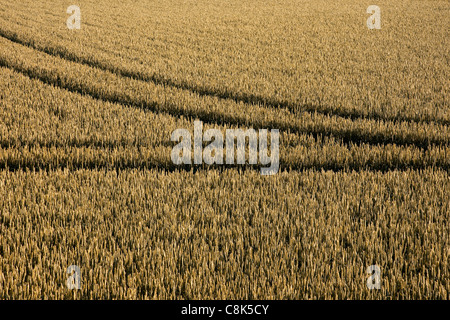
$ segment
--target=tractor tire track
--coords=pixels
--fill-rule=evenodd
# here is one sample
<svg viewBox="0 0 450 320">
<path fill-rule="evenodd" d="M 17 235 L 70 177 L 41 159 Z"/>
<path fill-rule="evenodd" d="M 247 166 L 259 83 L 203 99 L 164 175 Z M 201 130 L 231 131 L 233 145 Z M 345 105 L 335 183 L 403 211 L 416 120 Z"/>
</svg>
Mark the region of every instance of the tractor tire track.
<svg viewBox="0 0 450 320">
<path fill-rule="evenodd" d="M 0 36 L 13 42 L 56 57 L 66 60 L 113 73 L 119 76 L 141 81 L 150 82 L 154 84 L 189 91 L 200 96 L 212 97 L 253 105 L 263 106 L 274 109 L 283 108 L 295 114 L 304 112 L 321 114 L 327 116 L 336 116 L 351 120 L 358 120 L 356 119 L 395 122 L 410 122 L 430 124 L 433 123 L 448 126 L 450 121 L 446 119 L 424 119 L 417 116 L 388 116 L 375 113 L 368 114 L 355 110 L 345 110 L 326 106 L 307 104 L 300 106 L 286 100 L 279 100 L 254 94 L 248 93 L 239 94 L 226 89 L 219 90 L 205 87 L 196 86 L 183 81 L 175 81 L 156 74 L 151 75 L 133 71 L 117 66 L 110 65 L 93 57 L 84 57 L 61 47 L 51 47 L 37 44 L 31 39 L 23 39 L 16 33 L 10 32 L 0 29 Z"/>
<path fill-rule="evenodd" d="M 196 118 L 210 124 L 225 125 L 250 126 L 255 129 L 270 128 L 276 128 L 298 134 L 308 134 L 317 139 L 318 137 L 331 136 L 336 137 L 344 143 L 349 145 L 353 144 L 364 143 L 375 145 L 380 145 L 395 144 L 401 146 L 413 145 L 419 148 L 428 149 L 429 146 L 436 145 L 442 145 L 447 146 L 449 141 L 446 137 L 435 139 L 427 137 L 413 137 L 393 135 L 383 135 L 379 133 L 364 135 L 358 129 L 346 128 L 306 127 L 299 127 L 286 122 L 270 121 L 223 113 L 220 114 L 213 111 L 203 109 L 195 110 L 187 108 L 165 101 L 162 103 L 154 100 L 148 99 L 138 101 L 134 98 L 130 96 L 117 91 L 107 92 L 92 85 L 87 85 L 80 83 L 76 83 L 69 77 L 63 74 L 50 74 L 48 71 L 37 68 L 27 67 L 19 63 L 15 63 L 11 60 L 4 57 L 0 57 L 0 66 L 9 68 L 32 79 L 36 79 L 46 84 L 54 86 L 71 92 L 90 96 L 95 99 L 107 102 L 140 108 L 153 112 L 167 114 L 178 117 L 182 116 L 193 119 Z"/>
</svg>

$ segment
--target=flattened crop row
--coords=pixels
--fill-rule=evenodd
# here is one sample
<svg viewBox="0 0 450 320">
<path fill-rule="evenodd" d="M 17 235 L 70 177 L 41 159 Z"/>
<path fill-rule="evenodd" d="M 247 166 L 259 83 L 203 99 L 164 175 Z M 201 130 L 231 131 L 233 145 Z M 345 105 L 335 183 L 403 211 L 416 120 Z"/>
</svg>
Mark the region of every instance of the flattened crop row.
<svg viewBox="0 0 450 320">
<path fill-rule="evenodd" d="M 343 118 L 304 113 L 301 117 L 294 115 L 287 111 L 268 109 L 252 105 L 238 104 L 232 101 L 222 100 L 216 98 L 202 97 L 188 91 L 164 87 L 141 81 L 121 77 L 113 73 L 81 64 L 71 62 L 39 52 L 1 38 L 3 51 L 0 57 L 0 65 L 9 67 L 28 76 L 70 91 L 89 95 L 97 99 L 145 109 L 155 112 L 162 112 L 177 116 L 184 116 L 190 118 L 197 118 L 207 123 L 215 123 L 219 125 L 231 125 L 246 126 L 256 128 L 278 128 L 282 130 L 299 134 L 306 133 L 316 136 L 334 136 L 340 139 L 345 143 L 365 143 L 375 145 L 383 144 L 412 145 L 422 148 L 427 148 L 432 144 L 448 146 L 449 139 L 448 127 L 443 125 L 411 123 L 401 123 L 367 120 L 357 120 L 353 121 Z"/>
</svg>

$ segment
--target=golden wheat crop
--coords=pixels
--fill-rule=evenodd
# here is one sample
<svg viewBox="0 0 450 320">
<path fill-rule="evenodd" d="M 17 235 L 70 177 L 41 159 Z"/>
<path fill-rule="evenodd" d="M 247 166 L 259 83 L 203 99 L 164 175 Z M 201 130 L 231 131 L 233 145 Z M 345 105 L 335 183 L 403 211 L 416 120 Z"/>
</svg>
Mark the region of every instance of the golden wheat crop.
<svg viewBox="0 0 450 320">
<path fill-rule="evenodd" d="M 351 1 L 210 1 L 110 1 L 79 0 L 82 15 L 81 30 L 67 30 L 67 1 L 0 1 L 0 299 L 418 299 L 448 299 L 450 294 L 450 176 L 450 106 L 448 1 L 378 1 L 383 10 L 381 30 L 372 31 L 365 26 L 367 3 Z M 256 165 L 174 165 L 171 159 L 171 132 L 181 127 L 191 131 L 195 120 L 202 120 L 205 129 L 280 129 L 280 173 L 261 177 Z M 71 265 L 81 267 L 82 290 L 68 290 L 66 269 Z M 368 290 L 366 268 L 377 264 L 382 270 L 380 290 Z"/>
</svg>

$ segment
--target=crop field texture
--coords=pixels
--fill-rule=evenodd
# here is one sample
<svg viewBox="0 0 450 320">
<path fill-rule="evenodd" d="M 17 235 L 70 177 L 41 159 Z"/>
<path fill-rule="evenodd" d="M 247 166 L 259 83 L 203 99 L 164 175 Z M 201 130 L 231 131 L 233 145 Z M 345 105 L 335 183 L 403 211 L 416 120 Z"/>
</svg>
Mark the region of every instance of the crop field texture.
<svg viewBox="0 0 450 320">
<path fill-rule="evenodd" d="M 142 1 L 128 0 L 33 1 L 0 0 L 0 299 L 450 299 L 450 1 L 333 1 L 185 0 Z M 184 128 L 193 131 L 195 120 L 202 120 L 203 129 L 279 129 L 279 173 L 261 176 L 258 165 L 175 165 L 171 159 L 173 130 Z M 368 5 L 381 7 L 381 30 L 370 30 L 366 25 Z M 73 4 L 81 8 L 81 29 L 68 30 L 66 8 Z M 81 289 L 69 290 L 66 284 L 70 265 L 81 268 Z M 368 289 L 368 266 L 380 267 L 380 289 Z"/>
</svg>

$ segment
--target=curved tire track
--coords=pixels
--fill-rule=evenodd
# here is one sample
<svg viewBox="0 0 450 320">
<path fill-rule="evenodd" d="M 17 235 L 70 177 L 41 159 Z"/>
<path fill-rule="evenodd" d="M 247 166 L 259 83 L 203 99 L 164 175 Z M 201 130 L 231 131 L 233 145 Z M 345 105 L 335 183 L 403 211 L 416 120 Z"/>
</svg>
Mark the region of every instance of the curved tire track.
<svg viewBox="0 0 450 320">
<path fill-rule="evenodd" d="M 0 57 L 0 66 L 9 68 L 30 78 L 38 80 L 48 85 L 51 85 L 71 92 L 89 96 L 97 100 L 145 109 L 155 113 L 159 113 L 168 114 L 174 116 L 183 116 L 193 119 L 198 119 L 206 123 L 221 125 L 251 126 L 255 129 L 272 128 L 276 128 L 298 134 L 307 134 L 312 136 L 317 139 L 318 137 L 331 136 L 335 137 L 347 145 L 363 143 L 376 146 L 380 145 L 395 144 L 401 146 L 407 146 L 412 145 L 426 150 L 432 145 L 448 145 L 448 140 L 444 138 L 435 141 L 427 137 L 420 137 L 411 141 L 410 137 L 405 137 L 393 135 L 390 136 L 377 134 L 365 135 L 360 133 L 358 129 L 317 127 L 313 128 L 300 127 L 287 123 L 282 123 L 275 121 L 258 120 L 253 118 L 237 117 L 225 113 L 219 114 L 209 110 L 199 110 L 187 109 L 169 102 L 161 104 L 154 100 L 150 101 L 145 100 L 137 101 L 131 97 L 122 94 L 118 92 L 103 92 L 95 87 L 86 85 L 73 83 L 66 75 L 52 74 L 45 70 L 27 67 L 20 64 L 14 64 L 3 57 Z"/>
<path fill-rule="evenodd" d="M 351 120 L 362 119 L 380 121 L 425 123 L 429 124 L 434 123 L 446 126 L 450 124 L 450 121 L 445 119 L 423 119 L 417 116 L 388 116 L 375 113 L 369 114 L 365 114 L 356 110 L 342 110 L 335 108 L 320 105 L 306 104 L 300 106 L 286 100 L 279 100 L 254 94 L 246 93 L 241 94 L 230 91 L 226 89 L 219 91 L 209 88 L 196 86 L 183 81 L 178 82 L 164 77 L 160 75 L 151 75 L 140 72 L 136 72 L 117 66 L 112 66 L 102 61 L 81 56 L 67 50 L 67 48 L 42 46 L 38 45 L 31 39 L 27 40 L 20 38 L 17 34 L 0 29 L 0 36 L 13 42 L 62 59 L 96 68 L 113 73 L 119 76 L 152 83 L 158 85 L 166 86 L 195 93 L 201 96 L 215 97 L 221 99 L 231 100 L 238 103 L 242 103 L 254 105 L 259 105 L 271 108 L 283 108 L 293 113 L 305 112 L 314 113 L 318 113 L 327 116 L 336 116 Z"/>
</svg>

